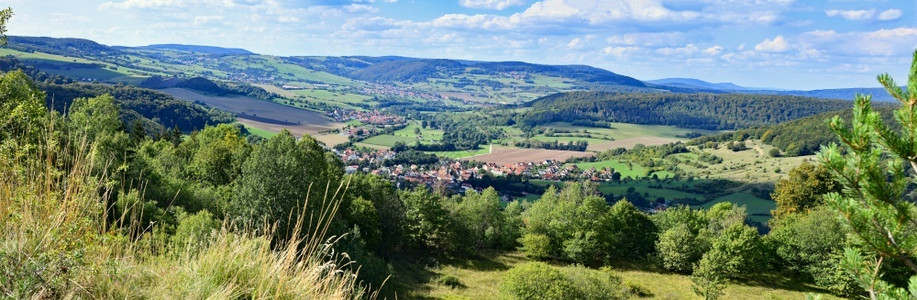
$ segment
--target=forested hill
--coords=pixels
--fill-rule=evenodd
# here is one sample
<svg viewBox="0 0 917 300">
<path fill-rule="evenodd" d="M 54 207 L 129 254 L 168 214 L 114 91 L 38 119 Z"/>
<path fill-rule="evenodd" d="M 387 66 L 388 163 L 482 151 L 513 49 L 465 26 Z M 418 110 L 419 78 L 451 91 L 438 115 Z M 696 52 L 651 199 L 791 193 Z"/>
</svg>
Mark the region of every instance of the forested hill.
<svg viewBox="0 0 917 300">
<path fill-rule="evenodd" d="M 400 58 L 395 60 L 385 60 L 363 66 L 348 73 L 338 71 L 339 75 L 366 81 L 379 82 L 393 81 L 408 82 L 421 82 L 431 78 L 450 78 L 464 74 L 481 75 L 497 75 L 502 73 L 539 74 L 567 78 L 578 81 L 582 84 L 618 85 L 636 87 L 647 87 L 642 81 L 602 69 L 581 65 L 562 65 L 556 66 L 532 64 L 521 62 L 486 62 L 460 61 L 444 59 L 430 59 Z M 328 69 L 333 72 L 333 67 Z"/>
<path fill-rule="evenodd" d="M 840 143 L 836 135 L 827 124 L 827 120 L 835 116 L 839 116 L 848 123 L 852 118 L 852 109 L 848 109 L 841 111 L 835 111 L 818 114 L 783 123 L 739 130 L 735 132 L 697 138 L 688 143 L 696 146 L 708 142 L 718 142 L 739 141 L 751 139 L 761 139 L 764 143 L 772 145 L 781 150 L 783 156 L 798 156 L 815 154 L 821 146 L 833 143 Z M 876 103 L 874 109 L 880 113 L 886 124 L 895 128 L 892 105 Z"/>
<path fill-rule="evenodd" d="M 546 96 L 525 104 L 530 110 L 520 115 L 516 122 L 526 126 L 535 126 L 551 122 L 583 120 L 618 122 L 652 125 L 667 125 L 698 129 L 723 130 L 738 129 L 780 123 L 820 113 L 848 108 L 853 104 L 849 101 L 820 99 L 794 96 L 736 94 L 618 93 L 584 91 L 575 91 Z"/>
<path fill-rule="evenodd" d="M 25 52 L 41 52 L 71 57 L 101 57 L 121 54 L 119 50 L 87 39 L 71 38 L 28 37 L 25 36 L 9 36 L 6 47 L 12 49 Z"/>
</svg>

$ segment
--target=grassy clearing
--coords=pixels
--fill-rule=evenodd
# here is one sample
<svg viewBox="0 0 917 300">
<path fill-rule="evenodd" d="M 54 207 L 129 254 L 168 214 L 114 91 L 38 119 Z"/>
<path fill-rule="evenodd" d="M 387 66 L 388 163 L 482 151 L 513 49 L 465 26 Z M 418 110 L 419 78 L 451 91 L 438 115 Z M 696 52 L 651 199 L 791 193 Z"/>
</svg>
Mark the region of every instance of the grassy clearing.
<svg viewBox="0 0 917 300">
<path fill-rule="evenodd" d="M 264 129 L 247 125 L 243 124 L 242 125 L 253 135 L 258 136 L 264 138 L 268 138 L 272 137 L 278 133 L 274 132 Z"/>
<path fill-rule="evenodd" d="M 719 178 L 745 182 L 760 183 L 768 182 L 772 183 L 785 176 L 793 168 L 805 161 L 813 161 L 815 156 L 787 157 L 770 157 L 767 152 L 774 147 L 762 143 L 758 140 L 746 141 L 749 150 L 734 152 L 721 146 L 720 149 L 704 149 L 698 150 L 715 155 L 723 159 L 722 163 L 713 165 L 705 164 L 708 168 L 698 168 L 684 164 L 678 166 L 690 175 L 702 178 Z M 689 159 L 689 154 L 678 154 L 674 157 Z"/>
<path fill-rule="evenodd" d="M 499 287 L 505 272 L 513 267 L 533 260 L 516 251 L 509 253 L 488 253 L 472 259 L 445 262 L 438 267 L 425 268 L 413 262 L 403 262 L 396 264 L 396 274 L 392 279 L 392 283 L 399 292 L 399 298 L 422 299 L 496 299 L 499 294 Z M 612 273 L 618 276 L 623 282 L 641 286 L 653 294 L 648 298 L 659 299 L 702 299 L 693 293 L 689 276 L 654 270 L 653 266 L 639 266 L 643 268 L 613 268 Z M 804 299 L 807 293 L 818 292 L 818 290 L 806 284 L 780 277 L 762 274 L 756 282 L 737 282 L 728 284 L 725 289 L 723 299 Z M 465 287 L 461 288 L 454 288 L 436 283 L 436 279 L 446 275 L 456 276 Z M 558 268 L 572 268 L 569 264 L 553 263 Z M 822 299 L 841 299 L 831 296 L 826 296 Z"/>
<path fill-rule="evenodd" d="M 397 136 L 411 138 L 417 138 L 417 134 L 415 134 L 415 130 L 419 128 L 423 138 L 422 142 L 427 143 L 435 143 L 441 141 L 443 135 L 443 131 L 441 130 L 429 128 L 422 128 L 418 122 L 413 122 L 402 129 L 395 131 L 393 135 Z"/>
<path fill-rule="evenodd" d="M 400 142 L 407 144 L 412 144 L 418 140 L 412 137 L 408 137 L 392 135 L 377 135 L 360 141 L 365 144 L 369 144 L 387 147 L 392 147 L 395 143 Z"/>
</svg>

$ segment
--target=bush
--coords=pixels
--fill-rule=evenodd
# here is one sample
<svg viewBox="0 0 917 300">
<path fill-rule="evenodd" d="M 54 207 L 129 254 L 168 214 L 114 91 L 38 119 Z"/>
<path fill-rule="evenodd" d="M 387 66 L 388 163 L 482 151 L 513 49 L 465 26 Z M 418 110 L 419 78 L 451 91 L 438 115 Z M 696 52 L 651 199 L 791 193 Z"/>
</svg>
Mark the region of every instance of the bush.
<svg viewBox="0 0 917 300">
<path fill-rule="evenodd" d="M 500 287 L 501 299 L 541 299 L 545 300 L 556 299 L 622 299 L 626 298 L 619 279 L 605 271 L 596 271 L 580 266 L 569 268 L 562 271 L 541 262 L 533 262 L 520 265 L 509 270 L 504 277 Z"/>
<path fill-rule="evenodd" d="M 550 258 L 553 254 L 552 252 L 553 248 L 549 237 L 542 234 L 525 234 L 521 239 L 522 248 L 526 255 L 533 258 Z"/>
<path fill-rule="evenodd" d="M 500 288 L 501 298 L 508 299 L 581 299 L 580 295 L 572 280 L 559 271 L 544 263 L 538 262 L 532 262 L 517 266 L 509 270 L 504 276 Z"/>
</svg>

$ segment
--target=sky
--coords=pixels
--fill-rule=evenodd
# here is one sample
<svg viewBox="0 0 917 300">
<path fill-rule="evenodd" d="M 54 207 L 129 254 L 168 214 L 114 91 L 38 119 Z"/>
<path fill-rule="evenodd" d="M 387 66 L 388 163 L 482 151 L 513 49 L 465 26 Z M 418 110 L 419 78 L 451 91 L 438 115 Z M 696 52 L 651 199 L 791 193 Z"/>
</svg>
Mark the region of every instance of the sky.
<svg viewBox="0 0 917 300">
<path fill-rule="evenodd" d="M 261 54 L 290 56 L 297 55 L 381 55 L 497 61 L 522 61 L 546 64 L 585 64 L 644 80 L 675 77 L 695 78 L 712 82 L 732 82 L 743 86 L 808 90 L 815 89 L 877 86 L 876 75 L 887 72 L 903 83 L 917 44 L 917 0 L 594 0 L 304 0 L 87 0 L 6 0 L 0 6 L 12 7 L 15 14 L 8 25 L 9 35 L 87 38 L 106 45 L 137 46 L 161 43 L 177 43 L 242 48 Z"/>
</svg>

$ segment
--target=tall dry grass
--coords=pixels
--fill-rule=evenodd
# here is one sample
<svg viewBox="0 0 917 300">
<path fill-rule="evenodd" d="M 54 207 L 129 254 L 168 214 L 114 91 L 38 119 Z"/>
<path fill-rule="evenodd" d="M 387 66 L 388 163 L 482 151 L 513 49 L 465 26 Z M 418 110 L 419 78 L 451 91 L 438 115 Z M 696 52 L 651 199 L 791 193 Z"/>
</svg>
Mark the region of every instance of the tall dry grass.
<svg viewBox="0 0 917 300">
<path fill-rule="evenodd" d="M 107 185 L 107 174 L 93 173 L 96 165 L 104 162 L 94 161 L 92 145 L 88 142 L 62 143 L 81 139 L 60 138 L 63 134 L 50 128 L 38 145 L 17 144 L 15 140 L 2 141 L 6 146 L 0 155 L 0 298 L 17 299 L 337 299 L 372 298 L 376 296 L 361 285 L 353 272 L 344 271 L 348 263 L 344 255 L 334 252 L 331 246 L 336 239 L 325 235 L 340 204 L 343 185 L 326 200 L 318 219 L 298 219 L 292 237 L 278 244 L 267 226 L 246 230 L 235 230 L 227 223 L 199 243 L 188 243 L 180 249 L 166 252 L 149 229 L 140 224 L 125 224 L 125 216 L 109 217 L 112 188 Z"/>
</svg>

